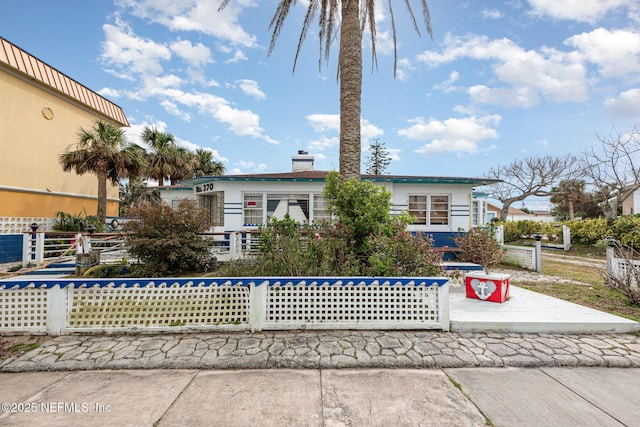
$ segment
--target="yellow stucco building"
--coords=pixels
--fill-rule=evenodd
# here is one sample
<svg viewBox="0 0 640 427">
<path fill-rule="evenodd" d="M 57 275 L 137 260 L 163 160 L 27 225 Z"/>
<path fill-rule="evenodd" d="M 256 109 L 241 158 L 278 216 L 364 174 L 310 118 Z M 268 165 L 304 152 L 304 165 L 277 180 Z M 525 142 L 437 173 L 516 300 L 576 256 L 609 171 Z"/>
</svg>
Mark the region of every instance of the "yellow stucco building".
<svg viewBox="0 0 640 427">
<path fill-rule="evenodd" d="M 106 121 L 118 127 L 129 127 L 123 109 L 8 41 L 0 37 L 0 217 L 38 217 L 53 218 L 59 210 L 72 214 L 95 215 L 97 208 L 97 177 L 91 174 L 80 176 L 72 172 L 63 172 L 58 162 L 59 155 L 77 142 L 77 133 L 81 127 L 88 128 L 98 119 Z M 118 188 L 108 183 L 107 216 L 118 216 Z"/>
</svg>

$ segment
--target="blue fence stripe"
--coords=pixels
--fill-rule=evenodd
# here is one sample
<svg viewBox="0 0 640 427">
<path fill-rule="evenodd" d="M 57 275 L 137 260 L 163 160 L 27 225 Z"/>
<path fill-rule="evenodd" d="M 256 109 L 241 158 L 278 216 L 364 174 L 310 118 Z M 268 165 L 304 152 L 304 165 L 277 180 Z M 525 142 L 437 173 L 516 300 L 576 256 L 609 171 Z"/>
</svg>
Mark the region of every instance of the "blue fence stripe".
<svg viewBox="0 0 640 427">
<path fill-rule="evenodd" d="M 174 287 L 196 286 L 213 287 L 229 286 L 246 287 L 251 285 L 272 287 L 289 285 L 298 286 L 334 286 L 351 287 L 360 285 L 369 286 L 436 286 L 441 287 L 447 283 L 449 279 L 442 277 L 424 277 L 418 278 L 396 277 L 383 279 L 372 277 L 357 277 L 351 278 L 329 277 L 252 277 L 248 278 L 189 278 L 169 279 L 165 278 L 155 279 L 72 279 L 50 279 L 16 280 L 8 279 L 0 281 L 0 290 L 35 288 L 52 288 L 57 285 L 63 288 L 70 286 L 77 288 L 91 288 L 96 287 L 100 288 L 111 287 L 115 288 Z"/>
</svg>

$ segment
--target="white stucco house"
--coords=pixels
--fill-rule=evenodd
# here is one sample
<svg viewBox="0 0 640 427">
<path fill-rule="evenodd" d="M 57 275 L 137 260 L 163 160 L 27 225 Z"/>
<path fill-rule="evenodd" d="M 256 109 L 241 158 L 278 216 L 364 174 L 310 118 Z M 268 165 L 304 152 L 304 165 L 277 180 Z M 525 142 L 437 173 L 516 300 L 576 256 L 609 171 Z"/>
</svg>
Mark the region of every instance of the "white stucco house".
<svg viewBox="0 0 640 427">
<path fill-rule="evenodd" d="M 323 196 L 323 189 L 329 172 L 314 170 L 314 157 L 301 150 L 292 159 L 292 171 L 282 173 L 211 176 L 185 180 L 173 186 L 159 188 L 162 201 L 172 205 L 185 198 L 197 200 L 199 204 L 209 210 L 213 226 L 210 232 L 225 232 L 255 229 L 268 222 L 271 217 L 282 218 L 287 213 L 300 223 L 317 224 L 329 219 L 326 202 Z M 474 187 L 499 182 L 495 180 L 479 178 L 387 175 L 371 176 L 363 175 L 362 179 L 371 181 L 384 187 L 392 193 L 392 214 L 407 211 L 416 218 L 416 222 L 408 227 L 408 231 L 424 231 L 432 235 L 435 246 L 452 246 L 451 236 L 460 230 L 468 230 L 472 227 L 485 225 L 487 221 L 487 199 L 481 195 L 474 196 Z"/>
</svg>

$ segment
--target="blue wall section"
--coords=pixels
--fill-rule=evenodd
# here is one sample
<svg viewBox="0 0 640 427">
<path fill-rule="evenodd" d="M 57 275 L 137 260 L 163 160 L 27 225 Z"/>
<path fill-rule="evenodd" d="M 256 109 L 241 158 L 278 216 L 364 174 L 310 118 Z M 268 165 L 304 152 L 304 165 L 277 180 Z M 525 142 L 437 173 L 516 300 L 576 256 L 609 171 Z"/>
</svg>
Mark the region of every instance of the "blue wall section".
<svg viewBox="0 0 640 427">
<path fill-rule="evenodd" d="M 433 240 L 433 247 L 458 247 L 454 239 L 457 235 L 466 233 L 462 232 L 427 232 L 426 234 L 430 235 Z"/>
<path fill-rule="evenodd" d="M 23 238 L 22 234 L 10 234 L 8 235 L 0 235 L 0 263 L 6 263 L 17 262 L 22 260 L 22 252 Z"/>
</svg>

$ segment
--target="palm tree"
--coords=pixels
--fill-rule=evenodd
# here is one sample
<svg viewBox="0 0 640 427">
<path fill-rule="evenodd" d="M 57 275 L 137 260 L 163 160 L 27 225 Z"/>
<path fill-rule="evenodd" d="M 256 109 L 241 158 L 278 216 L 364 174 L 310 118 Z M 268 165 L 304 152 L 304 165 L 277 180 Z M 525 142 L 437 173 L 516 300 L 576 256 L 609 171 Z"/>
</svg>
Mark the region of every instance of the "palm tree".
<svg viewBox="0 0 640 427">
<path fill-rule="evenodd" d="M 360 178 L 361 133 L 362 53 L 362 42 L 363 28 L 367 27 L 371 36 L 372 60 L 376 65 L 376 47 L 375 0 L 345 0 L 339 1 L 309 0 L 294 60 L 294 72 L 299 53 L 310 26 L 317 13 L 319 17 L 320 63 L 323 57 L 328 60 L 331 47 L 336 36 L 336 26 L 340 27 L 340 39 L 338 73 L 340 85 L 340 154 L 339 167 L 341 175 L 345 178 Z M 272 52 L 285 20 L 292 6 L 296 4 L 298 0 L 281 0 L 271 21 L 272 35 L 269 54 Z M 395 19 L 391 0 L 386 2 L 390 18 L 394 45 L 394 76 L 397 68 L 397 52 Z M 426 0 L 420 0 L 427 32 L 431 35 L 430 16 Z M 419 35 L 421 35 L 409 0 L 405 0 L 414 28 Z M 223 10 L 231 0 L 223 0 L 218 10 Z"/>
<path fill-rule="evenodd" d="M 225 171 L 225 167 L 223 163 L 213 159 L 213 154 L 211 151 L 203 149 L 196 149 L 195 156 L 197 163 L 194 173 L 195 177 L 208 176 L 216 176 L 223 175 Z"/>
<path fill-rule="evenodd" d="M 98 196 L 97 215 L 101 223 L 104 223 L 106 216 L 107 194 L 107 179 L 114 185 L 118 185 L 120 179 L 132 176 L 140 176 L 146 166 L 144 154 L 144 149 L 134 144 L 127 143 L 122 130 L 108 123 L 99 120 L 94 123 L 90 129 L 81 128 L 77 135 L 78 141 L 74 150 L 68 150 L 59 156 L 59 163 L 65 172 L 73 170 L 79 175 L 87 173 L 95 174 L 98 179 Z"/>
<path fill-rule="evenodd" d="M 552 188 L 552 196 L 550 200 L 553 203 L 567 205 L 569 220 L 574 220 L 574 207 L 576 202 L 581 203 L 586 198 L 585 193 L 585 181 L 576 179 L 568 179 L 560 181 L 557 187 Z"/>
<path fill-rule="evenodd" d="M 159 186 L 164 185 L 165 179 L 170 179 L 173 185 L 177 180 L 191 177 L 195 166 L 192 155 L 184 148 L 180 147 L 176 144 L 173 134 L 166 132 L 161 132 L 154 128 L 144 127 L 141 139 L 149 145 L 153 151 L 149 157 L 149 165 L 148 176 L 153 179 L 157 180 Z"/>
</svg>

